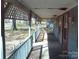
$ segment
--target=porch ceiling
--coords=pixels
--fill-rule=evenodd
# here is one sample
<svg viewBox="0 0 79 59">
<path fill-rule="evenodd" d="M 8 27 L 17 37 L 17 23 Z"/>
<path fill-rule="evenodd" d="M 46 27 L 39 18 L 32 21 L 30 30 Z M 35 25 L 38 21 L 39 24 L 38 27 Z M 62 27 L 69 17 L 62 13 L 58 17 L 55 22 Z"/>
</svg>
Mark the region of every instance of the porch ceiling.
<svg viewBox="0 0 79 59">
<path fill-rule="evenodd" d="M 17 0 L 19 1 L 24 5 L 29 7 L 32 11 L 42 18 L 52 18 L 54 14 L 55 15 L 58 15 L 63 12 L 65 12 L 63 10 L 59 10 L 59 8 L 64 8 L 62 7 L 69 8 L 75 5 L 76 3 L 77 5 L 77 1 L 75 0 Z"/>
</svg>

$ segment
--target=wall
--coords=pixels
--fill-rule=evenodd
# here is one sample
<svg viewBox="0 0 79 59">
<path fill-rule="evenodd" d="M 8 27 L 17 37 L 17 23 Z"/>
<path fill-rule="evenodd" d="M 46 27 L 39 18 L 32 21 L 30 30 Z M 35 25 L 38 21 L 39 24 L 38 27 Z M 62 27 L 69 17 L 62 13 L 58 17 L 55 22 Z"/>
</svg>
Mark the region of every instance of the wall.
<svg viewBox="0 0 79 59">
<path fill-rule="evenodd" d="M 75 9 L 74 7 L 71 11 L 70 9 L 70 15 L 71 15 L 75 16 L 73 17 L 74 19 L 73 18 L 74 22 L 73 24 L 71 23 L 69 23 L 69 27 L 68 40 L 68 50 L 69 58 L 72 59 L 77 59 L 77 39 L 78 41 L 77 37 L 78 33 L 77 35 L 78 29 L 78 10 L 76 6 Z"/>
<path fill-rule="evenodd" d="M 57 20 L 61 20 L 61 23 L 62 23 L 61 26 L 58 26 L 57 23 L 55 24 L 54 31 L 53 32 L 57 38 L 59 39 L 60 43 L 62 43 L 64 49 L 63 50 L 65 51 L 66 50 L 66 51 L 68 51 L 68 57 L 69 57 L 69 59 L 77 59 L 77 56 L 78 54 L 77 53 L 78 53 L 78 47 L 77 47 L 78 45 L 77 44 L 78 43 L 78 9 L 77 8 L 79 7 L 77 6 L 67 12 L 61 15 L 61 16 L 59 16 Z M 67 31 L 64 30 L 63 28 L 64 28 L 65 25 L 65 22 L 62 21 L 67 19 L 68 20 L 67 23 L 69 24 L 67 26 L 69 26 L 67 27 Z M 68 37 L 64 39 L 63 36 Z M 67 40 L 64 42 L 65 39 Z M 63 18 L 63 15 L 65 18 Z M 71 20 L 70 20 L 70 17 L 71 17 Z M 66 47 L 67 49 L 65 49 Z M 63 30 L 64 30 L 64 33 Z M 66 17 L 67 16 L 67 18 Z M 58 22 L 59 23 L 59 21 Z M 61 27 L 59 28 L 59 27 Z M 59 31 L 61 31 L 59 32 Z M 68 33 L 66 34 L 66 33 Z M 60 28 L 61 28 L 61 29 Z M 59 30 L 60 29 L 60 30 Z M 62 32 L 62 33 L 61 32 Z M 64 50 L 65 49 L 65 50 Z"/>
</svg>

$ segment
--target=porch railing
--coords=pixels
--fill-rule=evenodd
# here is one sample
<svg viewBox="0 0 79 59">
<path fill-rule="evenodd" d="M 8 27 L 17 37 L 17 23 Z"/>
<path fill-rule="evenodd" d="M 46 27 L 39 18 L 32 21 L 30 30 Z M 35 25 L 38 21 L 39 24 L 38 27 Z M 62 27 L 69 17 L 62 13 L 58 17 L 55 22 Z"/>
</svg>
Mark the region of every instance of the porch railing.
<svg viewBox="0 0 79 59">
<path fill-rule="evenodd" d="M 36 31 L 36 33 L 34 33 L 29 37 L 25 39 L 25 41 L 17 46 L 11 53 L 7 58 L 8 59 L 26 59 L 28 56 L 33 46 L 33 40 L 35 39 L 36 40 L 35 36 L 36 38 L 36 34 L 38 36 L 39 33 L 37 33 L 38 32 L 40 31 Z"/>
</svg>

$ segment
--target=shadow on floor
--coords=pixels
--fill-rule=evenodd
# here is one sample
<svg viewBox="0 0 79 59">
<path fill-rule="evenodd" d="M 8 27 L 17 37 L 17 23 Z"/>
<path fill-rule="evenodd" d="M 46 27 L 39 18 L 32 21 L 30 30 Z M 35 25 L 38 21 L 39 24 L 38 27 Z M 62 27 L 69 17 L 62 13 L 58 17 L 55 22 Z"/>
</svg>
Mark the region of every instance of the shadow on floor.
<svg viewBox="0 0 79 59">
<path fill-rule="evenodd" d="M 58 40 L 53 33 L 48 33 L 48 42 L 49 54 L 49 59 L 69 59 L 66 57 L 67 55 L 62 54 L 62 47 Z M 60 57 L 60 55 L 61 55 L 61 56 Z"/>
</svg>

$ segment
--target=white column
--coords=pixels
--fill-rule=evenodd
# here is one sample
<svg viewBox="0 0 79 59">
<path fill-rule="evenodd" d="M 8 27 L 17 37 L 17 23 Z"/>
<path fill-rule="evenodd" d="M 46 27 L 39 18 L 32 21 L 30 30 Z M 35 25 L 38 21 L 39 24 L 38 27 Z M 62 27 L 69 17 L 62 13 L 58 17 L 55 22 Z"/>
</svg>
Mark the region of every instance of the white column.
<svg viewBox="0 0 79 59">
<path fill-rule="evenodd" d="M 1 34 L 1 8 L 0 10 L 0 59 L 3 59 L 3 44 Z M 0 7 L 1 5 L 1 0 L 0 2 Z"/>
<path fill-rule="evenodd" d="M 0 34 L 0 36 L 0 59 L 3 59 L 3 49 L 2 38 Z"/>
</svg>

